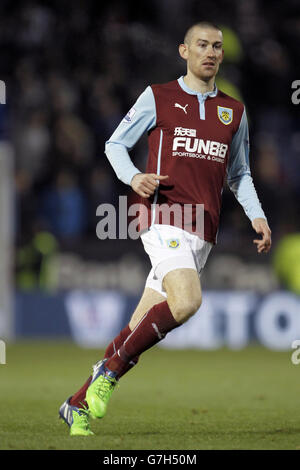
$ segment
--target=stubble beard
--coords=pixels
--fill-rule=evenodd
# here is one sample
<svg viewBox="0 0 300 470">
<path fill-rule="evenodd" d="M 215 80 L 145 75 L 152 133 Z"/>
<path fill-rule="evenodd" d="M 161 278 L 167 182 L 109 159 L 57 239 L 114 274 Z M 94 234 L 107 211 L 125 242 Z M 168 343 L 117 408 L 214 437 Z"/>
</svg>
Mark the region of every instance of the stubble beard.
<svg viewBox="0 0 300 470">
<path fill-rule="evenodd" d="M 194 74 L 198 79 L 206 83 L 210 82 L 212 79 L 214 82 L 216 75 L 216 73 L 206 73 L 202 71 L 197 72 L 199 73 Z"/>
</svg>

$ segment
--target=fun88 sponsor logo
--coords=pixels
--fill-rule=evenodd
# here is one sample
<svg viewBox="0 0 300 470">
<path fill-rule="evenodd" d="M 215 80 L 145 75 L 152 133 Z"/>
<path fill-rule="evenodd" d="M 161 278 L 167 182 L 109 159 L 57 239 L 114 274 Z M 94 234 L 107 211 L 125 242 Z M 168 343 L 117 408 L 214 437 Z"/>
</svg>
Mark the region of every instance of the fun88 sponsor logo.
<svg viewBox="0 0 300 470">
<path fill-rule="evenodd" d="M 228 149 L 228 145 L 220 142 L 200 139 L 196 138 L 188 137 L 180 137 L 182 136 L 173 138 L 173 155 L 177 154 L 179 149 L 183 149 L 187 152 L 194 154 L 200 154 L 209 155 L 223 159 L 225 158 Z"/>
</svg>

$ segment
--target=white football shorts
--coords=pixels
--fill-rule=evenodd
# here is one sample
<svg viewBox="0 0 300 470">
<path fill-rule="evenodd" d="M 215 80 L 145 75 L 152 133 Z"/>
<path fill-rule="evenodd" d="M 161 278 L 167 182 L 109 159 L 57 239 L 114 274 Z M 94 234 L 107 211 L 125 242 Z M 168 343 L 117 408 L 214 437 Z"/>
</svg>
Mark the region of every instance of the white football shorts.
<svg viewBox="0 0 300 470">
<path fill-rule="evenodd" d="M 204 267 L 213 244 L 201 239 L 197 236 L 174 226 L 154 224 L 151 228 L 140 236 L 143 243 L 145 251 L 149 255 L 152 266 L 152 268 L 147 278 L 145 287 L 150 287 L 166 297 L 166 293 L 163 287 L 162 282 L 165 275 L 171 271 L 176 269 L 187 268 L 195 269 L 199 274 L 199 278 Z"/>
</svg>

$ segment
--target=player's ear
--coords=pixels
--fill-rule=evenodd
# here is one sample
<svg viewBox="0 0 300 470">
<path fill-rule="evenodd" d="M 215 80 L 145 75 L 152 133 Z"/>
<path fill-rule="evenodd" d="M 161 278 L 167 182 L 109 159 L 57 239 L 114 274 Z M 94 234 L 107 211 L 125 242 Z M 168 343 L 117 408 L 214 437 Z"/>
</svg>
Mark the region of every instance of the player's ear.
<svg viewBox="0 0 300 470">
<path fill-rule="evenodd" d="M 179 53 L 181 57 L 185 60 L 187 60 L 188 56 L 188 48 L 186 44 L 180 44 L 179 47 Z"/>
</svg>

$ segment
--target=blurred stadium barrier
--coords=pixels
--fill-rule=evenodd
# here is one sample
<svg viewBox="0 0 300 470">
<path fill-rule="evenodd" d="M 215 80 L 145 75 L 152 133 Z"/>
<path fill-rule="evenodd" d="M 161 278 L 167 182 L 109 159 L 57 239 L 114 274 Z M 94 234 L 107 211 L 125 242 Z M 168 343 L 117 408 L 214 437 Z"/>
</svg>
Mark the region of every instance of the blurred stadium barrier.
<svg viewBox="0 0 300 470">
<path fill-rule="evenodd" d="M 234 349 L 241 349 L 252 343 L 258 343 L 269 349 L 278 350 L 290 350 L 292 342 L 300 336 L 300 297 L 287 291 L 275 291 L 264 295 L 249 291 L 208 291 L 204 293 L 203 303 L 198 313 L 180 328 L 174 330 L 163 340 L 162 347 L 178 349 L 190 348 L 203 349 L 217 349 L 223 347 Z M 116 290 L 90 291 L 75 290 L 64 294 L 18 293 L 16 304 L 16 328 L 15 332 L 17 339 L 24 338 L 40 337 L 56 339 L 67 338 L 75 341 L 80 347 L 104 348 L 128 321 L 138 301 L 138 297 L 129 295 Z"/>
</svg>

